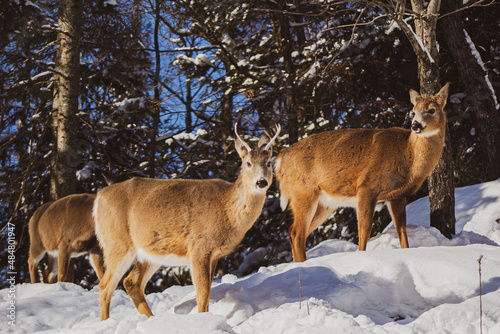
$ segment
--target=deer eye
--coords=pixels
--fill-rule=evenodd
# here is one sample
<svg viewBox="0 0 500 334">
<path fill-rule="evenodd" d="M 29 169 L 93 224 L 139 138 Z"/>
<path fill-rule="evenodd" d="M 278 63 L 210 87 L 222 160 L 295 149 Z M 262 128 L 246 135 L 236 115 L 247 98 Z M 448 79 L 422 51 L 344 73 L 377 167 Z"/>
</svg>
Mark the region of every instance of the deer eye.
<svg viewBox="0 0 500 334">
<path fill-rule="evenodd" d="M 270 168 L 271 166 L 271 162 L 270 160 L 267 164 L 267 167 Z"/>
<path fill-rule="evenodd" d="M 251 162 L 247 161 L 247 166 L 248 168 L 252 168 L 252 166 Z"/>
<path fill-rule="evenodd" d="M 426 113 L 431 114 L 435 114 L 435 110 L 436 112 L 435 108 L 431 108 L 427 110 Z"/>
</svg>

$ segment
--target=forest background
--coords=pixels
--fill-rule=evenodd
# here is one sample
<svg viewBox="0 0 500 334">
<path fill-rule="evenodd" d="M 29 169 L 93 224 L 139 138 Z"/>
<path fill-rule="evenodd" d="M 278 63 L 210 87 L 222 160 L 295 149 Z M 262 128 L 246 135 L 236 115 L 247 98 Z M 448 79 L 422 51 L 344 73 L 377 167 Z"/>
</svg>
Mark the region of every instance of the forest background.
<svg viewBox="0 0 500 334">
<path fill-rule="evenodd" d="M 446 199 L 453 210 L 453 188 L 500 178 L 500 105 L 497 98 L 500 85 L 500 14 L 498 0 L 364 1 L 253 0 L 101 1 L 64 0 L 26 1 L 3 1 L 0 6 L 0 182 L 1 266 L 8 268 L 10 234 L 15 240 L 16 283 L 28 282 L 29 217 L 45 202 L 74 193 L 95 193 L 106 185 L 99 170 L 128 175 L 162 178 L 218 178 L 235 181 L 240 163 L 233 144 L 233 126 L 236 121 L 248 142 L 278 122 L 284 128 L 275 148 L 276 152 L 312 133 L 343 128 L 385 128 L 393 126 L 409 127 L 411 108 L 408 91 L 414 89 L 428 94 L 450 81 L 447 148 L 436 173 L 410 201 L 434 192 L 431 203 Z M 264 266 L 291 260 L 287 231 L 292 221 L 290 212 L 281 212 L 276 185 L 271 186 L 263 213 L 235 253 L 218 262 L 217 272 L 244 275 Z M 341 209 L 308 238 L 308 247 L 330 237 L 357 241 L 356 220 L 353 209 Z M 148 292 L 161 290 L 173 284 L 189 284 L 189 271 L 182 269 L 161 268 L 146 287 Z M 89 289 L 98 281 L 86 259 L 72 261 L 73 281 Z M 449 238 L 454 232 L 454 214 L 431 217 L 431 223 Z M 385 207 L 376 212 L 374 234 L 380 233 L 391 220 Z M 3 270 L 0 289 L 5 287 L 7 271 Z"/>
</svg>

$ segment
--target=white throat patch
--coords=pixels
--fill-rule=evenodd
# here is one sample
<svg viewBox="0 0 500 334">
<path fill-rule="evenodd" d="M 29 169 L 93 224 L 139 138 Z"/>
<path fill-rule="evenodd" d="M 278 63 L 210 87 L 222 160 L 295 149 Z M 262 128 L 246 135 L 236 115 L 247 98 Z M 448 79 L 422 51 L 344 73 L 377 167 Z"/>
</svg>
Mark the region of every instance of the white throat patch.
<svg viewBox="0 0 500 334">
<path fill-rule="evenodd" d="M 418 136 L 426 138 L 429 137 L 436 135 L 441 131 L 438 129 L 435 130 L 423 133 L 417 134 Z"/>
</svg>

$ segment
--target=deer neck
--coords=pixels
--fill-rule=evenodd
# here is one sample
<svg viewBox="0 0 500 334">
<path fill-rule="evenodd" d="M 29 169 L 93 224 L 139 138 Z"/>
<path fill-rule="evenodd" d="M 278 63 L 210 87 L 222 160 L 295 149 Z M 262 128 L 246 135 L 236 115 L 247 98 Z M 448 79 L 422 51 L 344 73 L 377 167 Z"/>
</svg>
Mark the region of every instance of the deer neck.
<svg viewBox="0 0 500 334">
<path fill-rule="evenodd" d="M 226 204 L 227 211 L 228 213 L 229 223 L 244 233 L 250 228 L 260 215 L 265 201 L 266 193 L 258 194 L 253 193 L 250 189 L 248 189 L 243 181 L 241 174 L 231 188 L 229 195 L 229 199 Z"/>
<path fill-rule="evenodd" d="M 420 136 L 412 131 L 410 135 L 410 144 L 413 157 L 412 174 L 414 179 L 424 179 L 432 172 L 440 158 L 444 144 L 445 130 L 441 129 L 437 134 L 427 137 Z"/>
</svg>

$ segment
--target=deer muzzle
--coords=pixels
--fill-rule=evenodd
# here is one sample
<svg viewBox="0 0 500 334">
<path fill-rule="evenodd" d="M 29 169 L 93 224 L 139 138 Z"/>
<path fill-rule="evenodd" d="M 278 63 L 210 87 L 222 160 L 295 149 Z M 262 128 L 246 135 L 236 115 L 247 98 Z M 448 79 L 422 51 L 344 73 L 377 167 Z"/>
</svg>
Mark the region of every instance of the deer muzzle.
<svg viewBox="0 0 500 334">
<path fill-rule="evenodd" d="M 423 125 L 421 123 L 417 121 L 413 121 L 411 127 L 412 131 L 413 131 L 418 134 L 422 132 L 424 129 Z"/>
<path fill-rule="evenodd" d="M 261 189 L 263 189 L 267 187 L 268 183 L 268 181 L 266 179 L 262 178 L 256 182 L 257 187 Z"/>
</svg>

